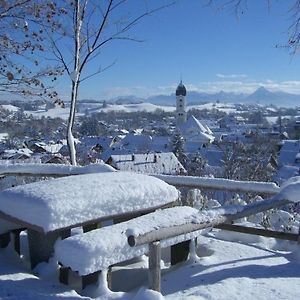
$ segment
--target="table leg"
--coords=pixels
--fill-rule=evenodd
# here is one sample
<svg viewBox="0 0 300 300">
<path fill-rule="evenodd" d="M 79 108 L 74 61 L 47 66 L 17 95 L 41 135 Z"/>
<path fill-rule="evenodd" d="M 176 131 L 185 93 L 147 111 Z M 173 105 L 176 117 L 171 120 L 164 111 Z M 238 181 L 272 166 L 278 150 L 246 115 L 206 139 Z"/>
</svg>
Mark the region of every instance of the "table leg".
<svg viewBox="0 0 300 300">
<path fill-rule="evenodd" d="M 70 230 L 67 231 L 69 232 L 64 231 L 60 231 L 50 232 L 46 234 L 42 233 L 29 229 L 27 231 L 30 256 L 31 267 L 33 270 L 36 266 L 36 265 L 42 262 L 47 262 L 53 253 L 54 251 L 54 245 L 57 239 L 61 237 L 66 237 L 70 234 Z"/>
</svg>

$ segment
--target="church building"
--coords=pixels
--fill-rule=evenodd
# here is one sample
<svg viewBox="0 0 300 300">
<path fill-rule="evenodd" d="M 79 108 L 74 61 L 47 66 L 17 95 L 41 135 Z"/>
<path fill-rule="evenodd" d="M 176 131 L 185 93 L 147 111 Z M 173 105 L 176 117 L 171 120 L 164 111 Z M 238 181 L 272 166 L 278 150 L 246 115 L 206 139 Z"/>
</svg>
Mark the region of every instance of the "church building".
<svg viewBox="0 0 300 300">
<path fill-rule="evenodd" d="M 186 150 L 189 150 L 193 152 L 205 147 L 209 146 L 215 139 L 212 132 L 208 127 L 209 126 L 204 125 L 192 115 L 191 115 L 187 121 L 186 97 L 187 93 L 186 88 L 181 80 L 176 90 L 176 120 L 177 128 L 181 133 L 185 140 L 186 144 Z"/>
</svg>

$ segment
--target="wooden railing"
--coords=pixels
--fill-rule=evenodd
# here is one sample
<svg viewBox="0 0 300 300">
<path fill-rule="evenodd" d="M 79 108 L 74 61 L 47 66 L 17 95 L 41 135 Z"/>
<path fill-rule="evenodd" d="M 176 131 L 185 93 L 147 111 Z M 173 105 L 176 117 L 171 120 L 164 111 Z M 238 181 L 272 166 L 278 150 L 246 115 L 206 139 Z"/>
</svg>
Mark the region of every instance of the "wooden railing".
<svg viewBox="0 0 300 300">
<path fill-rule="evenodd" d="M 274 208 L 275 208 L 292 203 L 289 199 L 285 198 L 285 194 L 279 193 L 271 198 L 257 203 L 253 203 L 243 206 L 231 206 L 214 209 L 204 212 L 199 212 L 199 216 L 195 219 L 194 215 L 190 220 L 185 219 L 181 220 L 179 215 L 177 225 L 165 225 L 162 227 L 139 235 L 128 235 L 128 244 L 132 247 L 147 244 L 149 244 L 149 288 L 160 292 L 161 277 L 160 264 L 161 251 L 160 241 L 176 237 L 176 236 L 189 234 L 206 228 L 217 227 L 221 229 L 230 230 L 252 234 L 256 234 L 270 237 L 281 238 L 299 242 L 300 227 L 299 230 L 299 234 L 286 233 L 254 228 L 250 228 L 234 225 L 230 225 L 232 221 L 245 217 Z M 209 219 L 206 217 L 209 212 Z M 300 186 L 299 188 L 299 195 L 300 193 Z"/>
</svg>

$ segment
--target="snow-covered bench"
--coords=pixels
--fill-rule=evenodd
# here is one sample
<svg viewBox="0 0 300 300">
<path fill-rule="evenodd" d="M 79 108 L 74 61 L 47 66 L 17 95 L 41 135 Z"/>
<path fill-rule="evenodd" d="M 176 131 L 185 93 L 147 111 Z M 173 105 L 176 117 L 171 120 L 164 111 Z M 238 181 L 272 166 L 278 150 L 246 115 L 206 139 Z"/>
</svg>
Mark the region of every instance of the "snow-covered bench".
<svg viewBox="0 0 300 300">
<path fill-rule="evenodd" d="M 199 215 L 199 210 L 189 207 L 173 207 L 160 210 L 132 219 L 128 221 L 101 228 L 85 233 L 72 236 L 65 239 L 57 241 L 55 245 L 55 257 L 64 267 L 68 267 L 73 271 L 77 272 L 83 278 L 83 287 L 92 282 L 96 282 L 100 271 L 106 270 L 111 266 L 118 263 L 123 262 L 142 255 L 148 253 L 148 245 L 130 247 L 127 240 L 128 236 L 133 233 L 132 228 L 139 232 L 146 232 L 166 226 L 182 224 L 190 222 Z M 200 232 L 194 232 L 175 237 L 161 242 L 161 247 L 166 247 L 188 241 L 197 236 Z M 67 278 L 63 278 L 62 281 L 67 284 Z"/>
<path fill-rule="evenodd" d="M 110 172 L 104 173 L 90 174 L 71 176 L 23 185 L 5 190 L 0 193 L 0 218 L 11 222 L 23 227 L 27 228 L 31 261 L 32 268 L 42 261 L 47 261 L 53 252 L 53 245 L 60 236 L 64 238 L 70 235 L 71 229 L 77 227 L 96 227 L 97 224 L 107 220 L 117 222 L 135 217 L 155 210 L 159 208 L 172 205 L 178 198 L 179 194 L 175 187 L 171 186 L 159 179 L 145 175 L 127 172 Z"/>
</svg>

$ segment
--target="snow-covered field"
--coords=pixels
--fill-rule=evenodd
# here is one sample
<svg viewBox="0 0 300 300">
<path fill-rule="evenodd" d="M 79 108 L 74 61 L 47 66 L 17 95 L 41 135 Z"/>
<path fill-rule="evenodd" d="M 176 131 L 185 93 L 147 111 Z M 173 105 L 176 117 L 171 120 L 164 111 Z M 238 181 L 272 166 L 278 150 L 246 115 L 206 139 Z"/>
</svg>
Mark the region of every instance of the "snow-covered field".
<svg viewBox="0 0 300 300">
<path fill-rule="evenodd" d="M 174 300 L 185 299 L 189 300 L 200 299 L 280 299 L 293 300 L 299 298 L 300 288 L 300 248 L 299 244 L 254 236 L 215 230 L 199 237 L 197 250 L 198 258 L 192 258 L 188 261 L 171 269 L 163 267 L 162 284 L 162 296 L 157 293 L 147 290 L 147 277 L 146 260 L 141 260 L 138 264 L 116 268 L 113 276 L 116 288 L 125 283 L 136 287 L 128 292 L 108 292 L 104 290 L 87 287 L 83 294 L 91 293 L 95 299 L 119 299 L 126 300 L 133 299 L 138 300 L 149 299 L 170 299 Z M 58 283 L 57 276 L 51 264 L 40 265 L 37 269 L 43 280 L 30 273 L 28 266 L 8 249 L 0 249 L 0 299 L 11 300 L 66 299 L 70 300 L 81 299 L 92 299 L 87 296 L 81 296 L 71 289 Z"/>
<path fill-rule="evenodd" d="M 15 112 L 19 111 L 19 107 L 13 105 L 7 104 L 2 104 L 4 105 L 0 105 L 0 107 L 4 109 L 5 110 L 7 110 L 11 112 Z"/>
<path fill-rule="evenodd" d="M 79 111 L 76 116 L 81 116 L 86 113 L 107 112 L 113 111 L 134 112 L 139 112 L 143 111 L 148 112 L 154 112 L 158 109 L 167 112 L 174 112 L 177 108 L 174 106 L 165 106 L 157 105 L 149 103 L 127 104 L 118 105 L 116 104 L 109 104 L 104 109 L 101 103 L 97 104 L 93 103 L 92 105 L 87 106 L 86 103 L 79 103 Z M 26 115 L 31 115 L 36 118 L 47 117 L 53 118 L 58 117 L 62 119 L 67 120 L 69 115 L 69 108 L 67 103 L 65 108 L 56 107 L 47 110 L 29 111 L 25 111 Z M 215 109 L 222 111 L 226 113 L 233 113 L 238 112 L 233 104 L 217 103 L 207 103 L 205 104 L 194 105 L 186 107 L 188 110 L 193 109 L 199 109 L 201 110 L 206 109 L 210 110 Z"/>
</svg>

